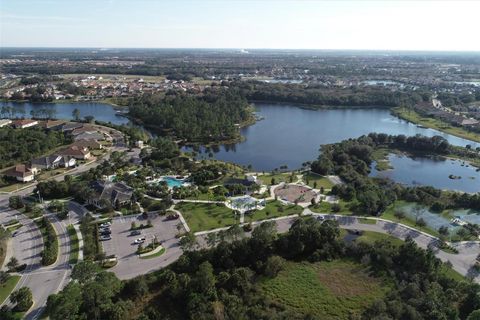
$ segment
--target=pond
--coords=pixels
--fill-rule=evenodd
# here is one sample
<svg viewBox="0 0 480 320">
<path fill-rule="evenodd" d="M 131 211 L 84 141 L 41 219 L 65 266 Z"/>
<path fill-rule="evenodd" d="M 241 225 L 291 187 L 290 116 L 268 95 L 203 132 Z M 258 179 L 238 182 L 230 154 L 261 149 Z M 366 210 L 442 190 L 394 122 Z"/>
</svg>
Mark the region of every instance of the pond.
<svg viewBox="0 0 480 320">
<path fill-rule="evenodd" d="M 448 159 L 440 157 L 411 157 L 404 155 L 394 154 L 390 154 L 388 158 L 393 169 L 382 171 L 375 170 L 375 162 L 372 166 L 372 170 L 369 176 L 388 178 L 392 180 L 409 186 L 422 185 L 428 185 L 439 189 L 448 190 L 453 190 L 474 193 L 480 191 L 480 172 L 474 167 L 463 161 Z M 453 175 L 457 177 L 449 177 Z"/>
<path fill-rule="evenodd" d="M 129 123 L 129 119 L 120 115 L 115 110 L 112 105 L 98 102 L 82 102 L 48 103 L 26 103 L 4 102 L 0 102 L 0 111 L 3 106 L 8 106 L 13 107 L 12 115 L 7 117 L 31 117 L 32 112 L 43 113 L 47 112 L 52 114 L 55 118 L 68 120 L 73 119 L 72 114 L 73 110 L 77 108 L 80 112 L 80 117 L 82 118 L 86 116 L 94 116 L 95 120 L 106 122 L 110 122 L 119 125 Z"/>
<path fill-rule="evenodd" d="M 474 210 L 468 209 L 450 210 L 447 215 L 442 215 L 438 213 L 433 212 L 429 209 L 425 207 L 418 206 L 414 203 L 406 203 L 396 207 L 396 210 L 400 210 L 408 217 L 412 220 L 414 220 L 422 218 L 426 223 L 426 225 L 432 229 L 437 230 L 442 226 L 447 227 L 449 231 L 454 232 L 461 228 L 460 226 L 452 221 L 455 217 L 461 219 L 461 221 L 476 224 L 480 224 L 480 213 Z"/>
<path fill-rule="evenodd" d="M 403 134 L 408 135 L 421 134 L 427 136 L 439 135 L 445 138 L 452 144 L 462 146 L 470 144 L 474 147 L 480 146 L 480 144 L 434 130 L 420 127 L 391 115 L 388 109 L 371 108 L 365 109 L 354 108 L 350 109 L 327 109 L 315 110 L 303 109 L 293 105 L 265 104 L 256 104 L 257 115 L 264 119 L 251 126 L 241 129 L 241 134 L 245 137 L 245 141 L 236 144 L 222 145 L 211 149 L 199 148 L 201 153 L 200 158 L 208 158 L 211 151 L 214 158 L 243 165 L 251 165 L 256 171 L 270 171 L 281 166 L 286 165 L 291 169 L 301 168 L 303 162 L 316 159 L 319 153 L 319 148 L 321 144 L 335 143 L 348 138 L 355 138 L 372 132 L 385 133 L 393 135 Z M 184 148 L 184 150 L 192 150 L 192 148 Z"/>
</svg>

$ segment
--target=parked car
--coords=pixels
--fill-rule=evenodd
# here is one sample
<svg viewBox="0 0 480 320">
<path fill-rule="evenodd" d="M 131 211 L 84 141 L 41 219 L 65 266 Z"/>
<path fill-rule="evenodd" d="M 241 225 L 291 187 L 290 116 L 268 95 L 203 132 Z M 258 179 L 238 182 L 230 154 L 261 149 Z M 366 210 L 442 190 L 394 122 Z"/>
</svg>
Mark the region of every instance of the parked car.
<svg viewBox="0 0 480 320">
<path fill-rule="evenodd" d="M 139 238 L 134 241 L 134 244 L 141 244 L 145 242 L 146 238 L 144 237 L 140 238 Z"/>
<path fill-rule="evenodd" d="M 111 236 L 109 235 L 101 235 L 99 239 L 101 240 L 99 241 L 104 241 L 111 240 Z"/>
<path fill-rule="evenodd" d="M 173 214 L 169 214 L 166 218 L 168 220 L 175 220 L 179 218 L 179 215 L 176 213 L 171 213 Z"/>
<path fill-rule="evenodd" d="M 14 236 L 18 235 L 19 231 L 15 231 L 12 233 L 12 237 L 16 237 Z"/>
<path fill-rule="evenodd" d="M 102 235 L 109 235 L 111 234 L 111 230 L 103 229 L 105 230 L 101 230 L 100 233 Z"/>
<path fill-rule="evenodd" d="M 130 236 L 136 236 L 141 235 L 141 231 L 137 230 L 134 230 L 130 232 Z"/>
<path fill-rule="evenodd" d="M 111 226 L 111 222 L 107 222 L 100 224 L 100 227 L 110 227 Z"/>
</svg>

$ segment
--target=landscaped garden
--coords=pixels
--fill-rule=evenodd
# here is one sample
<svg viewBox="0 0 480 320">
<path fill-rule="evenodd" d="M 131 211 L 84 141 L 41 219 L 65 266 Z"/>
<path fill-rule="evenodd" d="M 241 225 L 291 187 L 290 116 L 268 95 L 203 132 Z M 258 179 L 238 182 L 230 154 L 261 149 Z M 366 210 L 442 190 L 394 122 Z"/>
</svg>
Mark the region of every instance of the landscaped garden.
<svg viewBox="0 0 480 320">
<path fill-rule="evenodd" d="M 319 189 L 323 187 L 325 189 L 330 189 L 333 187 L 333 183 L 327 178 L 321 175 L 311 172 L 309 172 L 303 175 L 303 181 L 309 186 L 313 188 Z"/>
</svg>

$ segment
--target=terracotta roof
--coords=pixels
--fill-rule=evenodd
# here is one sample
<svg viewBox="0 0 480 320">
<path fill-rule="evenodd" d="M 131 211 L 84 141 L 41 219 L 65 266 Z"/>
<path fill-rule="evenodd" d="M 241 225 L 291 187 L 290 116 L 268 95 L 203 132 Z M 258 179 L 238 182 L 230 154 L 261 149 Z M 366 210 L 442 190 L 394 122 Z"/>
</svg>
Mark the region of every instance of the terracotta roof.
<svg viewBox="0 0 480 320">
<path fill-rule="evenodd" d="M 28 124 L 37 123 L 39 123 L 35 120 L 27 119 L 21 119 L 17 120 L 13 120 L 12 123 L 15 126 L 23 126 Z"/>
<path fill-rule="evenodd" d="M 89 152 L 87 148 L 85 148 L 77 146 L 70 146 L 70 147 L 63 149 L 58 152 L 58 154 L 63 155 L 82 156 L 89 154 Z"/>
<path fill-rule="evenodd" d="M 23 164 L 19 164 L 12 168 L 6 171 L 5 170 L 5 175 L 9 176 L 18 177 L 23 177 L 33 175 L 33 173 L 31 172 L 29 167 Z"/>
</svg>

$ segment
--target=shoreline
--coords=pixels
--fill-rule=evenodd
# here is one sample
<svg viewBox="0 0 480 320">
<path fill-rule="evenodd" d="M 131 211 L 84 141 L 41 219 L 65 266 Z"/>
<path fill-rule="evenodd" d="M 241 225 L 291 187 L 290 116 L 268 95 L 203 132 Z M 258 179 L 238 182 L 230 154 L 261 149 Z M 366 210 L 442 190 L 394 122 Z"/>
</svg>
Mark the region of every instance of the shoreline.
<svg viewBox="0 0 480 320">
<path fill-rule="evenodd" d="M 468 131 L 460 127 L 454 127 L 447 123 L 434 118 L 428 118 L 430 121 L 422 120 L 423 116 L 414 110 L 410 110 L 411 115 L 406 114 L 405 108 L 401 107 L 391 108 L 391 114 L 401 119 L 416 125 L 431 129 L 467 140 L 468 140 L 474 143 L 480 143 L 480 134 Z M 437 124 L 432 124 L 431 121 L 433 121 Z"/>
<path fill-rule="evenodd" d="M 12 100 L 0 99 L 0 103 L 12 103 L 16 104 L 27 103 L 34 105 L 39 104 L 63 104 L 70 103 L 74 104 L 81 103 L 90 103 L 103 104 L 111 106 L 114 110 L 123 110 L 128 108 L 128 106 L 124 106 L 116 104 L 110 101 L 104 99 L 100 100 L 86 100 L 82 101 L 66 99 L 61 99 L 52 101 L 34 102 L 33 102 L 29 100 Z"/>
</svg>

